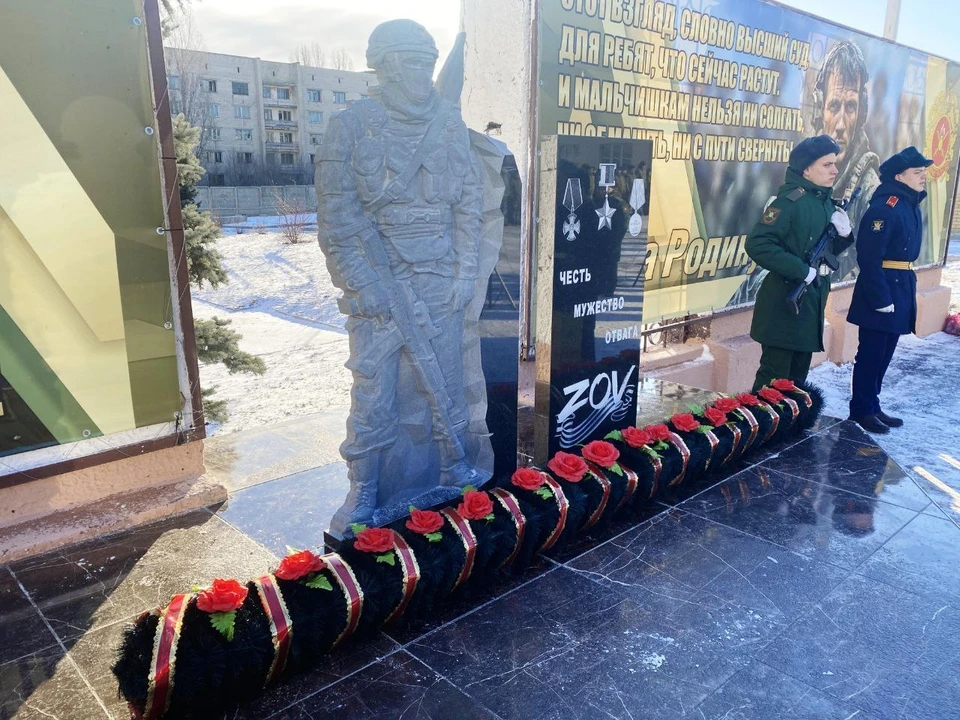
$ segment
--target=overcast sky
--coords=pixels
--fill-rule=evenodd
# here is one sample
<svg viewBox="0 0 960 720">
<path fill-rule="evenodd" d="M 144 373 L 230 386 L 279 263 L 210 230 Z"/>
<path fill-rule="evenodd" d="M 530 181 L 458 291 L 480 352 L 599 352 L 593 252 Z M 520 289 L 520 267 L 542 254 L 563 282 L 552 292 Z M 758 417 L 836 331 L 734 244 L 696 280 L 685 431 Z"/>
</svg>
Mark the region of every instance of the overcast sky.
<svg viewBox="0 0 960 720">
<path fill-rule="evenodd" d="M 426 26 L 437 40 L 442 62 L 459 28 L 459 1 L 454 0 L 302 0 L 193 0 L 194 15 L 209 51 L 258 57 L 268 60 L 289 61 L 291 50 L 303 43 L 319 42 L 328 55 L 342 47 L 353 57 L 355 70 L 365 69 L 364 54 L 367 37 L 378 23 L 391 18 L 409 17 Z M 934 54 L 960 60 L 956 38 L 960 25 L 959 0 L 903 0 L 898 41 Z M 882 35 L 886 0 L 782 0 L 787 4 L 851 27 L 877 35 Z M 693 5 L 709 4 L 709 0 L 680 0 L 681 6 L 689 2 Z M 507 0 L 484 0 L 493 3 Z"/>
<path fill-rule="evenodd" d="M 291 52 L 300 44 L 318 42 L 329 56 L 339 48 L 345 49 L 353 58 L 355 71 L 365 69 L 364 53 L 368 36 L 376 25 L 388 19 L 411 18 L 425 26 L 436 39 L 442 58 L 449 52 L 459 28 L 459 0 L 357 0 L 352 2 L 340 0 L 193 0 L 193 14 L 208 51 L 258 57 L 265 60 L 289 61 Z"/>
</svg>

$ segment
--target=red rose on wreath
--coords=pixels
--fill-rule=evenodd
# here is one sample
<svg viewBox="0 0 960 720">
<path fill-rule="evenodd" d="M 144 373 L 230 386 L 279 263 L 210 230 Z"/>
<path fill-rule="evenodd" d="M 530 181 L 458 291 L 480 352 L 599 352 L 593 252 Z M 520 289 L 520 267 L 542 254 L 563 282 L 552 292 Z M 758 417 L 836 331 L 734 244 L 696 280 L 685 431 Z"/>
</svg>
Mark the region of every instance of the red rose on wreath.
<svg viewBox="0 0 960 720">
<path fill-rule="evenodd" d="M 585 459 L 590 461 L 605 468 L 611 468 L 616 464 L 620 454 L 616 447 L 610 443 L 602 440 L 595 440 L 585 445 L 582 450 L 582 455 Z"/>
<path fill-rule="evenodd" d="M 748 393 L 742 393 L 737 395 L 737 399 L 742 406 L 753 407 L 759 405 L 759 400 L 755 395 Z"/>
<path fill-rule="evenodd" d="M 768 402 L 775 403 L 775 404 L 781 402 L 784 398 L 781 392 L 771 387 L 763 387 L 758 393 L 759 397 Z"/>
<path fill-rule="evenodd" d="M 545 479 L 543 473 L 532 468 L 520 468 L 515 471 L 511 477 L 512 484 L 522 489 L 530 491 L 537 491 L 543 484 Z"/>
<path fill-rule="evenodd" d="M 671 431 L 665 424 L 656 424 L 645 427 L 644 431 L 648 433 L 655 442 L 665 442 L 670 440 Z"/>
<path fill-rule="evenodd" d="M 654 439 L 650 433 L 646 430 L 640 429 L 632 426 L 623 429 L 622 434 L 624 441 L 632 448 L 639 448 L 650 444 Z"/>
<path fill-rule="evenodd" d="M 742 404 L 740 400 L 736 398 L 722 397 L 712 403 L 712 407 L 713 407 L 725 413 L 729 413 L 738 409 Z"/>
<path fill-rule="evenodd" d="M 548 468 L 560 477 L 570 482 L 579 482 L 588 470 L 586 463 L 582 457 L 559 450 L 547 464 Z"/>
<path fill-rule="evenodd" d="M 696 430 L 700 427 L 700 423 L 696 420 L 692 414 L 686 413 L 677 413 L 669 420 L 678 431 L 688 432 L 692 432 Z"/>
<path fill-rule="evenodd" d="M 304 550 L 284 557 L 275 573 L 276 578 L 291 581 L 298 580 L 310 574 L 323 570 L 326 566 L 325 561 L 310 551 Z"/>
<path fill-rule="evenodd" d="M 788 379 L 778 379 L 771 383 L 772 387 L 781 392 L 793 392 L 798 389 L 793 381 Z"/>
<path fill-rule="evenodd" d="M 440 530 L 444 523 L 443 517 L 439 512 L 428 510 L 411 509 L 409 518 L 404 525 L 413 532 L 424 535 L 434 533 Z"/>
<path fill-rule="evenodd" d="M 248 589 L 235 580 L 215 579 L 210 588 L 199 593 L 197 604 L 199 610 L 209 613 L 217 613 L 234 611 L 241 607 L 247 596 Z"/>
<path fill-rule="evenodd" d="M 469 491 L 464 494 L 462 501 L 457 508 L 457 512 L 463 517 L 470 520 L 480 520 L 485 518 L 493 513 L 493 502 L 487 493 L 482 491 Z"/>
<path fill-rule="evenodd" d="M 707 407 L 704 412 L 704 417 L 715 427 L 719 427 L 727 422 L 727 414 L 721 410 L 720 410 L 715 407 Z"/>
<path fill-rule="evenodd" d="M 354 545 L 355 549 L 363 552 L 378 553 L 384 553 L 393 549 L 394 545 L 394 534 L 393 530 L 386 528 L 367 528 L 358 533 Z"/>
</svg>

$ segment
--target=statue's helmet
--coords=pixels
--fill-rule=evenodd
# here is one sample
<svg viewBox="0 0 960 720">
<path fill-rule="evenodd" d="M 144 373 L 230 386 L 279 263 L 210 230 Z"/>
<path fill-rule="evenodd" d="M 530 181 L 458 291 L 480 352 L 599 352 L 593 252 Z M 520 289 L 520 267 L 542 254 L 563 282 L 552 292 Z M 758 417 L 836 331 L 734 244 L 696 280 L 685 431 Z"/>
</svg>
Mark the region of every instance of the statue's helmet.
<svg viewBox="0 0 960 720">
<path fill-rule="evenodd" d="M 390 53 L 414 53 L 428 55 L 435 61 L 440 56 L 434 39 L 423 26 L 409 19 L 398 19 L 385 22 L 376 27 L 369 38 L 366 54 L 367 67 L 376 70 L 383 68 L 384 62 Z"/>
</svg>

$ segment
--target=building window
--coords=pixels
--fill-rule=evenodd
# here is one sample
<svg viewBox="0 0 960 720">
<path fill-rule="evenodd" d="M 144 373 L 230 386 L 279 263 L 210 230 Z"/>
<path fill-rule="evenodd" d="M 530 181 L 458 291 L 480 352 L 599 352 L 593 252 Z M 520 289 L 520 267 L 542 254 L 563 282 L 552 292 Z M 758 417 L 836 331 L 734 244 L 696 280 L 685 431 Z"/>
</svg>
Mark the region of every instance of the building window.
<svg viewBox="0 0 960 720">
<path fill-rule="evenodd" d="M 308 111 L 308 123 L 313 124 L 323 124 L 323 112 L 317 111 Z"/>
<path fill-rule="evenodd" d="M 286 111 L 280 110 L 282 111 L 278 111 L 278 120 L 285 122 L 292 122 L 292 111 Z"/>
<path fill-rule="evenodd" d="M 170 90 L 175 90 L 180 88 L 180 80 L 179 76 L 175 75 L 168 76 L 168 85 Z"/>
<path fill-rule="evenodd" d="M 291 95 L 290 94 L 290 88 L 277 88 L 277 98 L 280 100 L 290 100 Z"/>
<path fill-rule="evenodd" d="M 250 119 L 251 115 L 249 106 L 234 106 L 234 114 L 235 118 L 240 119 Z"/>
<path fill-rule="evenodd" d="M 232 91 L 233 95 L 241 95 L 245 96 L 249 95 L 249 87 L 248 83 L 242 82 L 232 81 Z"/>
<path fill-rule="evenodd" d="M 219 104 L 208 104 L 207 108 L 208 110 L 208 115 L 213 118 L 219 118 L 220 114 L 219 113 Z"/>
<path fill-rule="evenodd" d="M 182 106 L 179 100 L 175 100 L 171 102 L 171 113 L 175 116 L 182 113 Z"/>
<path fill-rule="evenodd" d="M 310 134 L 310 144 L 316 146 L 320 145 L 322 141 L 322 135 L 316 134 Z"/>
<path fill-rule="evenodd" d="M 242 164 L 253 164 L 253 152 L 236 152 L 236 159 L 237 163 Z"/>
<path fill-rule="evenodd" d="M 206 155 L 208 163 L 223 163 L 222 151 L 207 151 Z"/>
<path fill-rule="evenodd" d="M 280 165 L 293 165 L 295 160 L 293 153 L 280 153 Z"/>
<path fill-rule="evenodd" d="M 246 141 L 252 140 L 252 129 L 237 128 L 235 132 L 236 134 L 235 136 L 237 140 Z"/>
<path fill-rule="evenodd" d="M 225 186 L 225 178 L 224 174 L 220 173 L 217 173 L 208 175 L 210 186 Z"/>
<path fill-rule="evenodd" d="M 309 156 L 310 162 L 312 165 L 315 164 L 316 160 L 316 155 L 314 154 L 310 154 Z"/>
<path fill-rule="evenodd" d="M 341 91 L 333 91 L 334 101 L 335 104 L 346 104 L 346 93 Z"/>
<path fill-rule="evenodd" d="M 271 109 L 265 109 L 264 112 L 264 119 L 267 121 L 271 121 L 274 119 L 273 116 L 273 110 Z"/>
<path fill-rule="evenodd" d="M 321 90 L 313 89 L 308 89 L 307 92 L 308 97 L 308 101 L 317 103 L 321 102 Z"/>
<path fill-rule="evenodd" d="M 293 137 L 293 133 L 289 132 L 281 132 L 279 135 L 281 143 L 294 143 Z"/>
<path fill-rule="evenodd" d="M 267 99 L 271 98 L 271 88 L 268 86 L 264 86 L 263 89 L 263 98 Z"/>
<path fill-rule="evenodd" d="M 206 80 L 206 88 L 207 92 L 214 93 L 218 93 L 217 86 L 217 80 Z"/>
<path fill-rule="evenodd" d="M 209 140 L 218 141 L 221 139 L 221 128 L 208 128 L 206 132 L 207 132 Z"/>
</svg>

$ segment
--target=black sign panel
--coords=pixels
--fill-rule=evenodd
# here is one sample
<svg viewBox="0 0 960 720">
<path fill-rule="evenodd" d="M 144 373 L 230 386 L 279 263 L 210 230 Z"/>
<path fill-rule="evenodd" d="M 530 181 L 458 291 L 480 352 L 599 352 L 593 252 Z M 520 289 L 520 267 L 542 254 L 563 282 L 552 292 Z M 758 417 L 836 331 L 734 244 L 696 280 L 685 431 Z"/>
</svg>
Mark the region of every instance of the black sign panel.
<svg viewBox="0 0 960 720">
<path fill-rule="evenodd" d="M 557 137 L 555 172 L 548 159 L 543 159 L 539 245 L 538 302 L 542 305 L 549 295 L 544 286 L 548 283 L 553 292 L 549 308 L 538 307 L 537 343 L 538 383 L 538 458 L 542 460 L 544 444 L 547 456 L 585 443 L 632 422 L 636 415 L 644 277 L 643 266 L 645 254 L 652 143 L 645 141 L 568 137 Z M 552 185 L 554 200 L 552 226 L 543 222 L 551 216 L 546 204 Z"/>
</svg>

